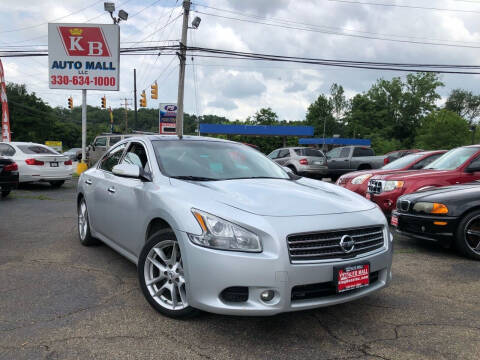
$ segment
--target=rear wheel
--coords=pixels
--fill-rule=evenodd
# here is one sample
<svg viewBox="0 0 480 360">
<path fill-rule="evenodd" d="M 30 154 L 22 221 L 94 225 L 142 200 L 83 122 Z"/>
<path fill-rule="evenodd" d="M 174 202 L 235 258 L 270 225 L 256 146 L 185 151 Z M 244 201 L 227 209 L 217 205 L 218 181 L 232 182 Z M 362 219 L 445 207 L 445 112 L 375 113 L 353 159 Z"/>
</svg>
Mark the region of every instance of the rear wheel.
<svg viewBox="0 0 480 360">
<path fill-rule="evenodd" d="M 54 188 L 58 188 L 62 186 L 63 185 L 65 181 L 64 180 L 60 180 L 58 181 L 50 181 L 50 185 Z"/>
<path fill-rule="evenodd" d="M 91 235 L 89 223 L 87 206 L 84 198 L 82 198 L 78 205 L 78 232 L 80 241 L 82 245 L 86 246 L 90 246 L 100 244 L 99 240 L 95 238 Z"/>
<path fill-rule="evenodd" d="M 2 191 L 1 192 L 1 196 L 4 197 L 8 196 L 11 191 L 9 190 L 4 190 Z"/>
<path fill-rule="evenodd" d="M 456 235 L 456 244 L 459 251 L 464 255 L 476 260 L 480 260 L 480 210 L 476 210 L 466 215 L 461 221 L 458 227 Z"/>
<path fill-rule="evenodd" d="M 175 235 L 173 231 L 169 229 L 163 229 L 151 235 L 141 253 L 138 264 L 138 274 L 142 292 L 151 306 L 160 313 L 173 318 L 180 318 L 189 317 L 195 315 L 198 311 L 188 304 L 186 293 L 186 280 L 184 274 L 184 265 L 180 249 Z"/>
</svg>

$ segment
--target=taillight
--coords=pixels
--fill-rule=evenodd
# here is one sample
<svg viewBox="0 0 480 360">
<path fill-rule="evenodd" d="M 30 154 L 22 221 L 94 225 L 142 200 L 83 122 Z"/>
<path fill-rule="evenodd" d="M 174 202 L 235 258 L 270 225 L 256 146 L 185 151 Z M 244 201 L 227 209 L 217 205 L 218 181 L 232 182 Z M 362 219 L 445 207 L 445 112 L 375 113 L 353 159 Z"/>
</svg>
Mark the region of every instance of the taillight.
<svg viewBox="0 0 480 360">
<path fill-rule="evenodd" d="M 308 160 L 306 159 L 300 159 L 299 162 L 301 165 L 308 165 Z"/>
<path fill-rule="evenodd" d="M 388 164 L 390 160 L 389 159 L 387 156 L 385 159 L 384 157 L 384 165 Z"/>
<path fill-rule="evenodd" d="M 26 165 L 36 165 L 41 166 L 45 164 L 43 163 L 45 162 L 34 159 L 27 159 L 24 161 L 28 164 Z"/>
<path fill-rule="evenodd" d="M 18 165 L 15 163 L 7 165 L 3 168 L 5 172 L 9 171 L 18 171 Z"/>
<path fill-rule="evenodd" d="M 72 165 L 72 160 L 68 160 L 64 162 L 64 165 L 68 166 L 66 165 Z"/>
</svg>

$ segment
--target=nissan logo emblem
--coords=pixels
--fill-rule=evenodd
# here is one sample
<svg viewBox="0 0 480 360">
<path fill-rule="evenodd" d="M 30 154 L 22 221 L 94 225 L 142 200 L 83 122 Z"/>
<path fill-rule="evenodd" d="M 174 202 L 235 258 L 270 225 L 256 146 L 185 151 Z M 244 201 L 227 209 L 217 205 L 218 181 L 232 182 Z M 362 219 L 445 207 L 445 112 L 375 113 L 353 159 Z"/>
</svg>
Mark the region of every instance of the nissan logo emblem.
<svg viewBox="0 0 480 360">
<path fill-rule="evenodd" d="M 341 239 L 339 244 L 344 253 L 348 253 L 347 254 L 353 251 L 355 247 L 355 242 L 353 238 L 351 236 L 347 235 L 343 235 Z"/>
</svg>

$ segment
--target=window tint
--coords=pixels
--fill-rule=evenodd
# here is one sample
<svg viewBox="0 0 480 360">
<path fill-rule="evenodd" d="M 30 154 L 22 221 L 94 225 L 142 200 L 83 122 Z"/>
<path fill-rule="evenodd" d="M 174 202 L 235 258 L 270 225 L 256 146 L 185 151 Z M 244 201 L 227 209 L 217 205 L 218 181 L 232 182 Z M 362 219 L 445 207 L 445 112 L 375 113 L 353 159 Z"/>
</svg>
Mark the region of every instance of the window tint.
<svg viewBox="0 0 480 360">
<path fill-rule="evenodd" d="M 341 158 L 345 158 L 349 157 L 350 152 L 350 148 L 342 148 L 339 156 Z"/>
<path fill-rule="evenodd" d="M 139 143 L 132 143 L 129 148 L 124 157 L 121 163 L 130 164 L 136 165 L 148 172 L 151 170 L 148 164 L 148 160 L 146 152 L 143 146 Z"/>
<path fill-rule="evenodd" d="M 314 149 L 307 148 L 304 148 L 300 149 L 296 149 L 294 150 L 297 155 L 302 156 L 321 157 L 323 157 L 324 156 L 322 152 L 318 150 Z"/>
<path fill-rule="evenodd" d="M 421 169 L 428 165 L 444 154 L 436 154 L 429 157 L 423 159 L 415 164 L 412 168 L 413 169 Z M 414 156 L 412 155 L 407 155 L 410 156 Z"/>
<path fill-rule="evenodd" d="M 471 162 L 468 167 L 476 167 L 480 166 L 480 156 L 478 157 Z"/>
<path fill-rule="evenodd" d="M 333 149 L 329 152 L 327 154 L 328 157 L 333 158 L 338 158 L 340 155 L 340 151 L 341 153 L 342 148 L 336 148 L 334 149 Z"/>
<path fill-rule="evenodd" d="M 392 170 L 397 169 L 401 169 L 408 166 L 416 161 L 422 157 L 422 155 L 411 154 L 393 161 L 382 167 L 382 169 Z"/>
<path fill-rule="evenodd" d="M 355 149 L 354 147 L 353 157 L 373 156 L 374 156 L 374 154 L 373 150 L 369 148 L 357 147 Z"/>
<path fill-rule="evenodd" d="M 15 149 L 11 146 L 7 144 L 0 144 L 0 155 L 5 156 L 13 156 L 15 153 Z"/>
<path fill-rule="evenodd" d="M 278 158 L 284 158 L 289 156 L 290 155 L 289 150 L 290 149 L 283 149 L 279 151 Z"/>
<path fill-rule="evenodd" d="M 106 142 L 107 138 L 105 137 L 100 137 L 95 140 L 94 146 L 106 146 Z"/>
<path fill-rule="evenodd" d="M 269 154 L 268 157 L 271 159 L 275 159 L 277 156 L 279 152 L 279 150 L 275 150 Z"/>
<path fill-rule="evenodd" d="M 28 154 L 59 154 L 55 151 L 45 146 L 37 145 L 17 145 L 18 147 L 23 153 Z"/>
<path fill-rule="evenodd" d="M 126 144 L 122 144 L 108 152 L 102 159 L 100 163 L 100 169 L 110 172 L 111 172 L 114 166 L 118 164 L 121 157 L 126 146 Z"/>
<path fill-rule="evenodd" d="M 425 169 L 446 170 L 452 170 L 457 168 L 464 164 L 464 163 L 478 151 L 478 147 L 462 147 L 460 148 L 452 149 L 430 164 Z"/>
<path fill-rule="evenodd" d="M 110 137 L 109 140 L 109 146 L 112 146 L 121 140 L 121 137 L 120 136 L 116 136 L 114 137 Z"/>
</svg>

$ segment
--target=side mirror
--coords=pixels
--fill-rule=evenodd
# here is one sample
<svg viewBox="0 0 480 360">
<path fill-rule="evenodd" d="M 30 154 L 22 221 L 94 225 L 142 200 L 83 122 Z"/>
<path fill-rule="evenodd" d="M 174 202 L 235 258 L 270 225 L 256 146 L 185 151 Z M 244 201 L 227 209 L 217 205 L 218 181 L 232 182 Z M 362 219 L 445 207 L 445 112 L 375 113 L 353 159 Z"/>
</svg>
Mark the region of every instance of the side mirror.
<svg viewBox="0 0 480 360">
<path fill-rule="evenodd" d="M 284 170 L 288 173 L 292 173 L 293 175 L 293 172 L 291 168 L 287 167 L 282 167 L 283 169 Z"/>
<path fill-rule="evenodd" d="M 118 164 L 113 167 L 112 172 L 114 174 L 118 176 L 132 178 L 140 178 L 140 167 L 136 165 L 128 164 Z"/>
</svg>

